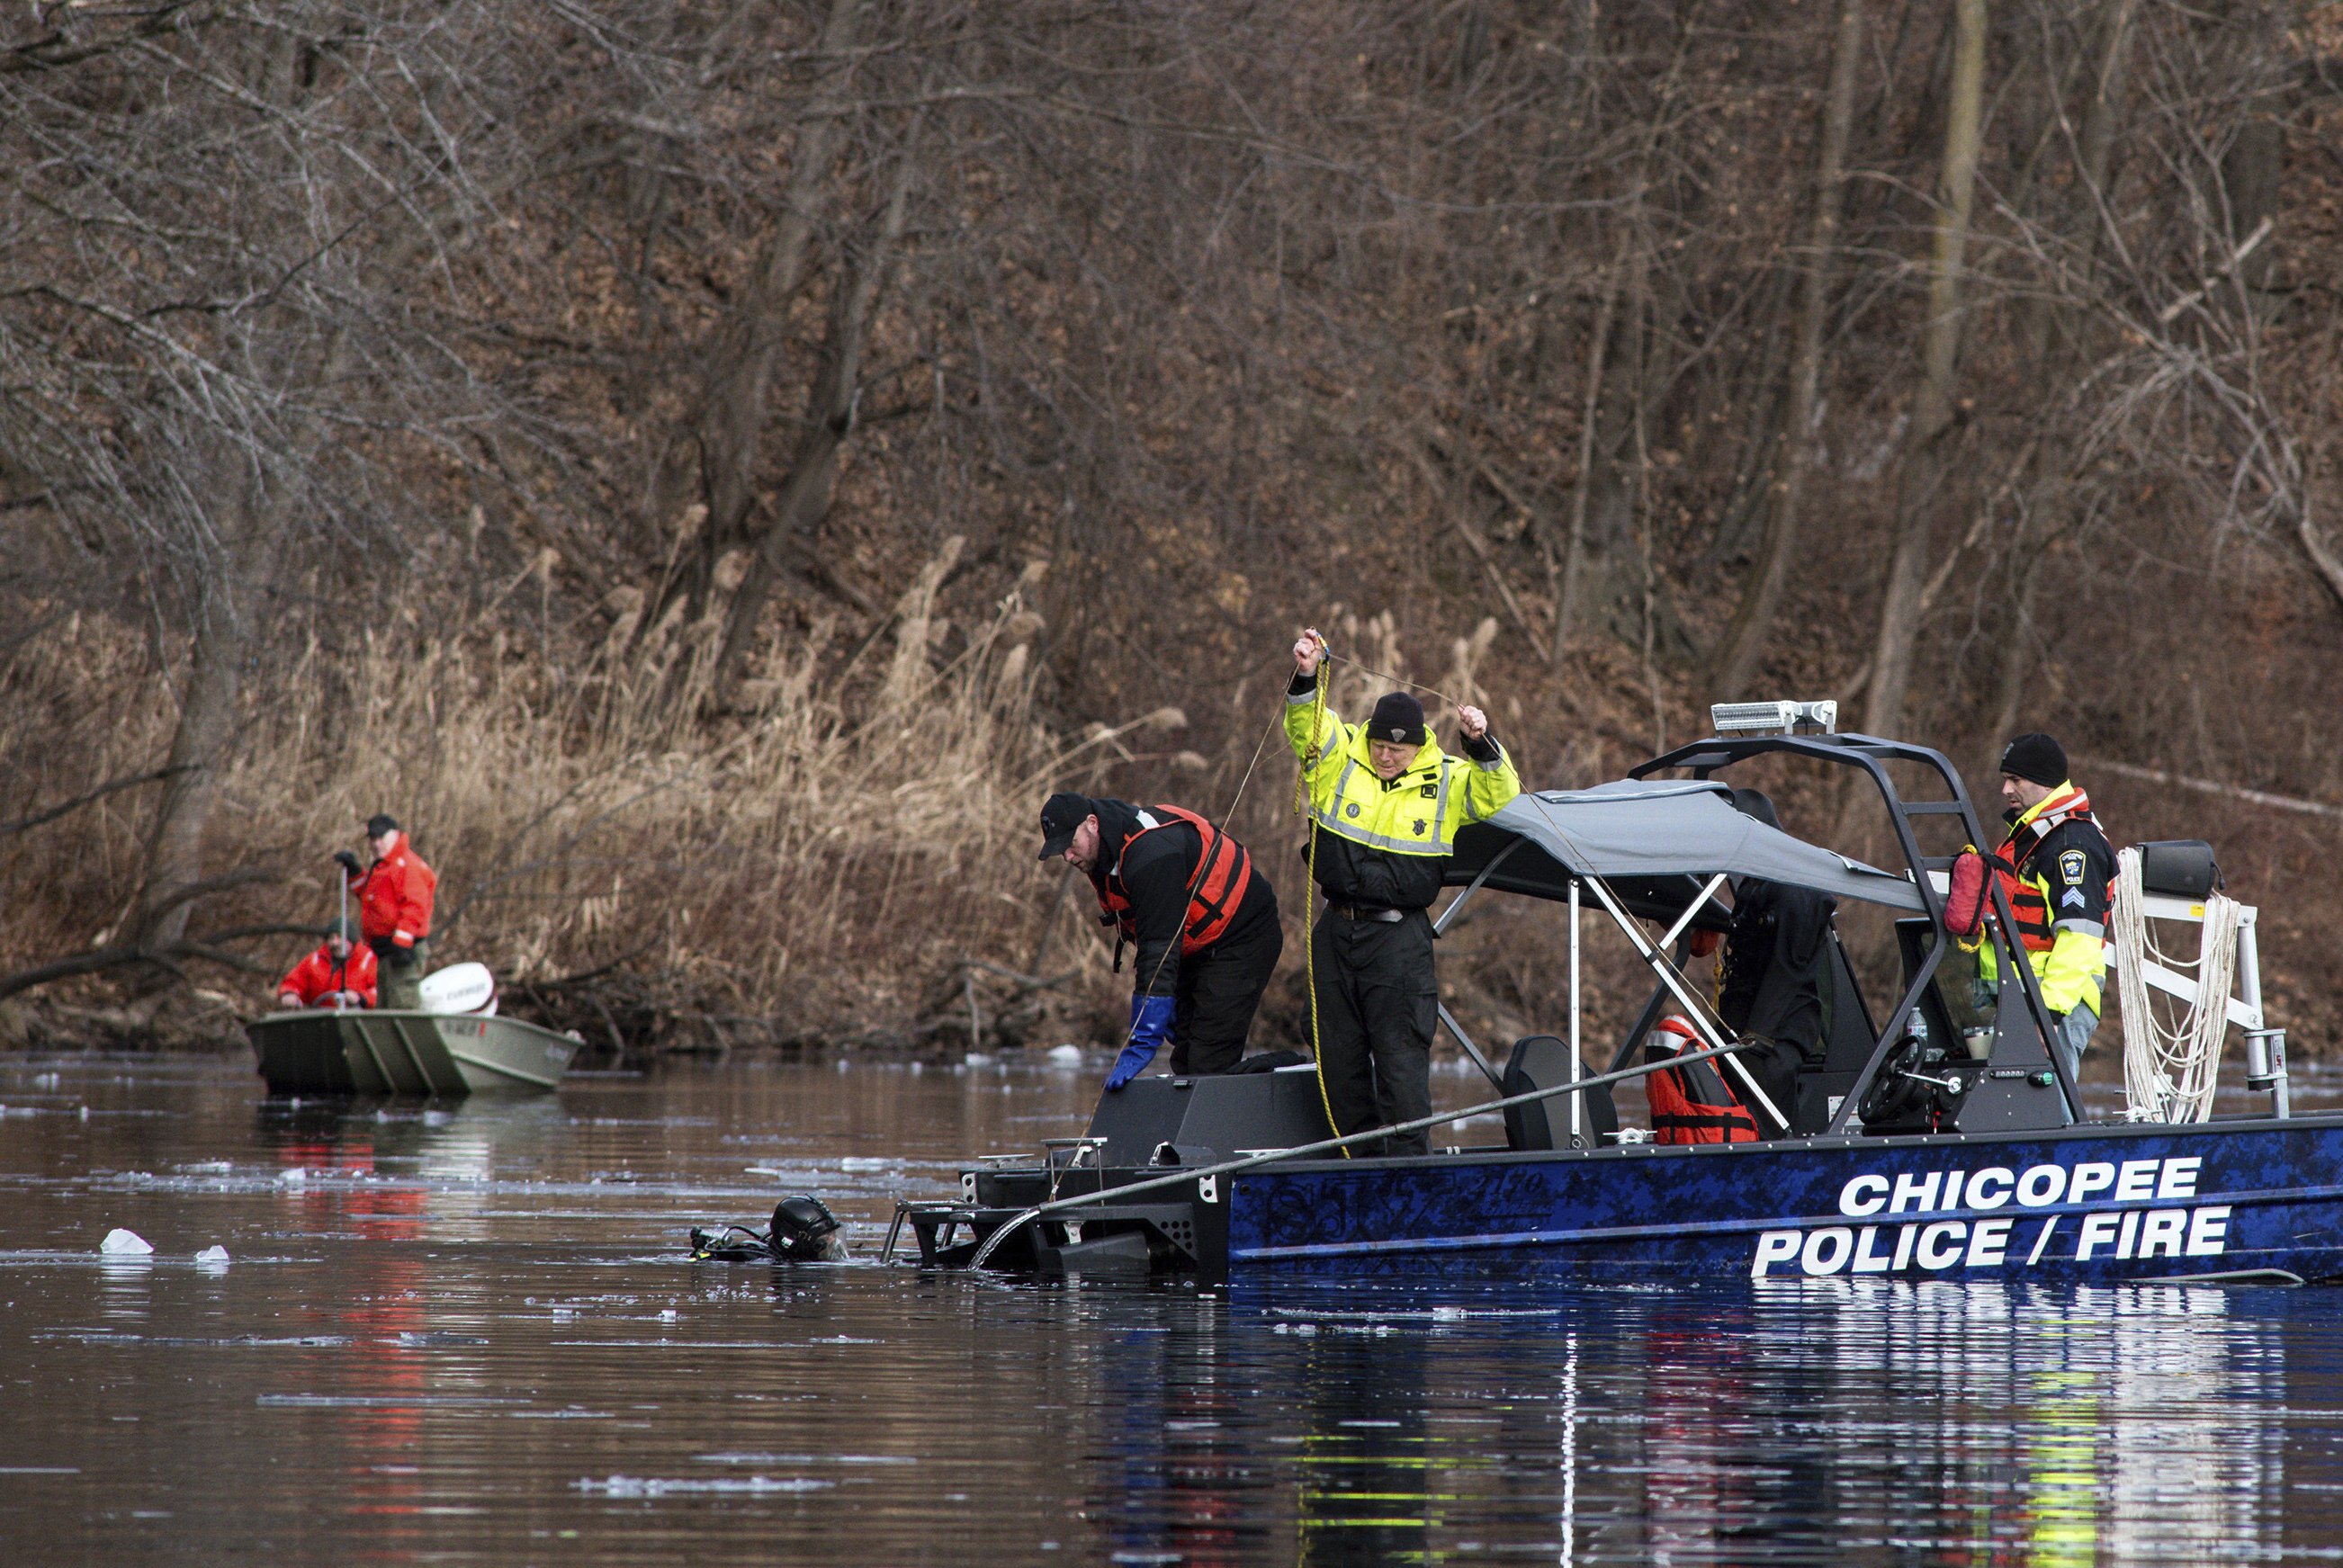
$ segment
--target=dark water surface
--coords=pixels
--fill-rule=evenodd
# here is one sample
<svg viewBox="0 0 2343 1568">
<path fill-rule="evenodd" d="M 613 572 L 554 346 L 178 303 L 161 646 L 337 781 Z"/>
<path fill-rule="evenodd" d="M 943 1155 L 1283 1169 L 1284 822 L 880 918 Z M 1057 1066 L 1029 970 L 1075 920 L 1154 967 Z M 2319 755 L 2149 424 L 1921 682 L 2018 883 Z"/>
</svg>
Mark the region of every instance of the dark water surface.
<svg viewBox="0 0 2343 1568">
<path fill-rule="evenodd" d="M 870 1259 L 896 1195 L 953 1191 L 956 1159 L 1080 1130 L 1097 1070 L 741 1065 L 576 1081 L 553 1097 L 431 1111 L 271 1102 L 244 1062 L 0 1060 L 0 1563 L 913 1563 L 1363 1562 L 2085 1563 L 2343 1559 L 2343 1292 L 2162 1287 L 2038 1290 L 1826 1281 L 1681 1289 L 1198 1294 L 1128 1286 L 1029 1287 L 863 1264 L 796 1271 L 689 1262 L 683 1236 L 692 1222 L 761 1217 L 782 1191 L 821 1192 Z M 122 1225 L 156 1245 L 148 1261 L 100 1261 L 99 1241 Z"/>
</svg>

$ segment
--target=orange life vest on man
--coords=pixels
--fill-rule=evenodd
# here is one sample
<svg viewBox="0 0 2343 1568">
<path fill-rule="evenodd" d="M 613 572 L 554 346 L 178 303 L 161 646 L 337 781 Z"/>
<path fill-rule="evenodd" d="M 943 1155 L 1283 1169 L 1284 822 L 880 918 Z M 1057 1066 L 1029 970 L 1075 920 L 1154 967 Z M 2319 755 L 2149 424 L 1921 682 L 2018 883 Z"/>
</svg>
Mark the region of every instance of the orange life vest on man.
<svg viewBox="0 0 2343 1568">
<path fill-rule="evenodd" d="M 2048 952 L 2056 944 L 2055 917 L 2050 909 L 2048 881 L 2030 864 L 2036 849 L 2062 824 L 2077 820 L 2097 828 L 2087 794 L 2077 787 L 2071 789 L 2042 802 L 2040 808 L 2016 825 L 1988 863 L 2009 902 L 2020 941 L 2027 952 Z"/>
<path fill-rule="evenodd" d="M 1716 1070 L 1713 1059 L 1663 1069 L 1645 1077 L 1644 1081 L 1653 1123 L 1654 1143 L 1683 1144 L 1757 1141 L 1761 1137 L 1756 1121 Z M 1655 1030 L 1677 1037 L 1676 1051 L 1703 1049 L 1704 1043 L 1684 1019 L 1673 1017 L 1663 1020 Z M 1666 1050 L 1654 1045 L 1646 1050 Z"/>
<path fill-rule="evenodd" d="M 1144 834 L 1182 821 L 1196 829 L 1202 841 L 1196 868 L 1188 883 L 1189 903 L 1182 920 L 1182 957 L 1192 957 L 1224 934 L 1243 900 L 1251 877 L 1250 853 L 1234 839 L 1217 830 L 1204 817 L 1174 806 L 1161 805 L 1140 809 L 1141 828 L 1123 841 L 1116 864 Z M 1116 871 L 1110 871 L 1097 885 L 1101 909 L 1124 939 L 1136 943 L 1138 935 L 1131 904 Z"/>
</svg>

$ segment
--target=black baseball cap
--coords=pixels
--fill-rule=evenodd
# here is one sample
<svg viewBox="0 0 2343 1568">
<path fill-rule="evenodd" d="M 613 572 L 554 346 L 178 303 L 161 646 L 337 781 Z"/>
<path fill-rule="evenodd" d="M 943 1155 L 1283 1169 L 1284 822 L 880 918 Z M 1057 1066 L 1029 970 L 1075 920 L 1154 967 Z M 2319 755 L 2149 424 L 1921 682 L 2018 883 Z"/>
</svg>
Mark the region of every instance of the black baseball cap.
<svg viewBox="0 0 2343 1568">
<path fill-rule="evenodd" d="M 389 832 L 399 830 L 399 823 L 387 813 L 377 813 L 366 823 L 365 831 L 368 838 L 379 837 Z"/>
<path fill-rule="evenodd" d="M 1041 810 L 1041 824 L 1044 838 L 1038 859 L 1047 860 L 1060 857 L 1066 851 L 1082 823 L 1095 813 L 1095 806 L 1089 797 L 1073 792 L 1060 792 L 1049 798 Z"/>
</svg>

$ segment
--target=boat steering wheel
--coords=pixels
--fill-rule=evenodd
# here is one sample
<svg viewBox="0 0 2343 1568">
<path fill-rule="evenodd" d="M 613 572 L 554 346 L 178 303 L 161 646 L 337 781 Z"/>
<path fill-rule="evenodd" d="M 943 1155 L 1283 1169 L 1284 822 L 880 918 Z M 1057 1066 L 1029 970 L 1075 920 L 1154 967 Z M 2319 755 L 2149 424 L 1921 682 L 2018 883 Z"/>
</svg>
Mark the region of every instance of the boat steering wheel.
<svg viewBox="0 0 2343 1568">
<path fill-rule="evenodd" d="M 1858 1105 L 1857 1116 L 1866 1127 L 1926 1120 L 1933 1121 L 1938 1091 L 1958 1091 L 1962 1086 L 1957 1080 L 1927 1072 L 1927 1042 L 1915 1035 L 1906 1035 L 1884 1061 Z"/>
</svg>

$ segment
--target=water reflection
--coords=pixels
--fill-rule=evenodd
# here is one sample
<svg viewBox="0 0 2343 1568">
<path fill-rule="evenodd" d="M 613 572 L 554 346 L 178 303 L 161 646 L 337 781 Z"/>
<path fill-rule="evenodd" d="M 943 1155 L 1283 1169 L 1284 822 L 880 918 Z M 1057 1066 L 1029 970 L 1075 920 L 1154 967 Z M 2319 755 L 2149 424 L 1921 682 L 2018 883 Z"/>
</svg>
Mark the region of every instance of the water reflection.
<svg viewBox="0 0 2343 1568">
<path fill-rule="evenodd" d="M 897 1192 L 948 1191 L 959 1154 L 1024 1144 L 1082 1115 L 1084 1083 L 1041 1074 L 749 1067 L 583 1084 L 538 1102 L 436 1110 L 266 1103 L 242 1072 L 201 1065 L 116 1065 L 0 1062 L 0 1101 L 34 1109 L 0 1141 L 0 1517 L 10 1562 L 357 1558 L 374 1562 L 808 1563 L 993 1560 L 1222 1564 L 1503 1560 L 1571 1563 L 2113 1563 L 2328 1554 L 2343 1531 L 2343 1321 L 2335 1294 L 2168 1286 L 2058 1290 L 1833 1279 L 1691 1290 L 1241 1286 L 1223 1296 L 1146 1288 L 1032 1288 L 859 1264 L 822 1270 L 690 1264 L 681 1244 L 689 1224 L 760 1216 L 783 1189 L 821 1191 L 868 1261 Z M 129 1269 L 100 1265 L 96 1242 L 115 1223 L 139 1230 L 158 1250 Z M 234 1265 L 204 1273 L 194 1255 L 218 1241 Z"/>
<path fill-rule="evenodd" d="M 2196 1541 L 2223 1555 L 2279 1552 L 2285 1537 L 2285 1327 L 2272 1294 L 2164 1285 L 2050 1291 L 1930 1283 L 1821 1282 L 1720 1292 L 1514 1292 L 1503 1304 L 1427 1302 L 1363 1311 L 1351 1300 L 1311 1310 L 1239 1299 L 1306 1347 L 1286 1363 L 1303 1419 L 1296 1493 L 1306 1561 L 1361 1561 L 1328 1541 L 1349 1527 L 1374 1560 L 1440 1559 L 1493 1549 L 1493 1526 L 1540 1521 L 1551 1536 L 1519 1543 L 1568 1562 L 1732 1563 L 1863 1560 L 2054 1564 L 2168 1560 L 2175 1541 Z M 2327 1335 L 2331 1304 L 2298 1292 Z"/>
</svg>

